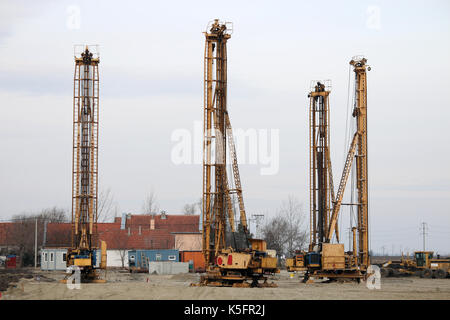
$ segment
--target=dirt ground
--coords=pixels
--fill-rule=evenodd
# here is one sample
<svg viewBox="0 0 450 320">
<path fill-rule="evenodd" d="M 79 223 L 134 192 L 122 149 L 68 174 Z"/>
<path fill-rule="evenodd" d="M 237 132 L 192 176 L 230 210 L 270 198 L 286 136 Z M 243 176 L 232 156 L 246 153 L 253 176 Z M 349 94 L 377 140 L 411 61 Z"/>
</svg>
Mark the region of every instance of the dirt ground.
<svg viewBox="0 0 450 320">
<path fill-rule="evenodd" d="M 59 299 L 122 299 L 185 300 L 209 300 L 222 299 L 229 300 L 238 299 L 249 300 L 280 299 L 284 300 L 297 299 L 417 299 L 439 299 L 450 300 L 450 279 L 423 279 L 415 277 L 403 278 L 381 278 L 381 289 L 368 289 L 364 283 L 315 283 L 309 284 L 301 283 L 298 275 L 291 279 L 287 272 L 283 271 L 271 280 L 278 284 L 278 288 L 237 288 L 215 287 L 189 287 L 190 283 L 198 282 L 200 274 L 162 275 L 136 274 L 109 270 L 106 276 L 107 283 L 101 284 L 81 284 L 81 289 L 69 289 L 66 285 L 59 282 L 64 276 L 63 272 L 48 272 L 32 270 L 25 274 L 28 279 L 24 278 L 11 282 L 8 290 L 2 293 L 1 299 L 9 300 L 38 299 L 52 300 Z"/>
</svg>

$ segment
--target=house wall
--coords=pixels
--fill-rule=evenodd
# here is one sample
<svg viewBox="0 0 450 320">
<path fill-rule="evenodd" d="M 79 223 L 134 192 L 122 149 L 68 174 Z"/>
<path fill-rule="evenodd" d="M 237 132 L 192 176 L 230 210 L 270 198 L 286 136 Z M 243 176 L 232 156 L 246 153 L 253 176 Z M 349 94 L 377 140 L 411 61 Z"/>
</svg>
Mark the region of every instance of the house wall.
<svg viewBox="0 0 450 320">
<path fill-rule="evenodd" d="M 175 234 L 175 249 L 179 250 L 180 251 L 201 251 L 202 249 L 202 235 L 200 234 Z"/>
<path fill-rule="evenodd" d="M 121 252 L 123 252 L 123 250 L 107 250 L 107 267 L 122 267 Z M 124 267 L 128 267 L 128 250 L 125 250 L 124 257 Z"/>
</svg>

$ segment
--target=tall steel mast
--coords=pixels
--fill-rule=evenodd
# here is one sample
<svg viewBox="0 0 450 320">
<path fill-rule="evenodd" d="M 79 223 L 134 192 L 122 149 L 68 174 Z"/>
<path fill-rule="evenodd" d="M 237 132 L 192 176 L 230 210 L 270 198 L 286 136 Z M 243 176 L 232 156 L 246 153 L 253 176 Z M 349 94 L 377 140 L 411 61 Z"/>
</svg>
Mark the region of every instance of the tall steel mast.
<svg viewBox="0 0 450 320">
<path fill-rule="evenodd" d="M 357 214 L 358 224 L 355 230 L 358 234 L 358 248 L 357 253 L 358 259 L 357 264 L 364 270 L 370 265 L 369 252 L 368 223 L 368 165 L 367 142 L 367 78 L 366 71 L 371 71 L 370 66 L 366 65 L 367 59 L 360 57 L 355 57 L 349 62 L 353 67 L 355 75 L 355 103 L 352 115 L 356 120 L 356 130 L 348 152 L 338 191 L 336 195 L 336 200 L 333 206 L 331 221 L 326 242 L 330 242 L 334 232 L 337 230 L 337 224 L 339 212 L 341 206 L 346 184 L 350 171 L 353 160 L 356 157 L 356 185 L 358 202 L 357 204 Z M 356 253 L 355 243 L 353 249 Z"/>
<path fill-rule="evenodd" d="M 72 247 L 89 250 L 93 247 L 94 223 L 97 219 L 98 171 L 98 124 L 99 102 L 99 75 L 98 71 L 99 57 L 92 54 L 86 45 L 85 51 L 75 58 L 74 93 L 73 132 L 73 162 L 72 193 Z"/>
<path fill-rule="evenodd" d="M 204 33 L 206 37 L 205 50 L 205 71 L 204 88 L 205 92 L 204 117 L 204 123 L 203 196 L 203 248 L 206 261 L 213 263 L 213 256 L 217 255 L 220 250 L 226 247 L 226 232 L 228 227 L 231 232 L 235 232 L 234 208 L 230 195 L 235 194 L 238 199 L 241 225 L 245 234 L 247 234 L 247 222 L 243 200 L 241 183 L 231 125 L 226 104 L 227 96 L 227 55 L 226 48 L 227 40 L 232 36 L 226 24 L 222 24 L 216 19 L 209 27 L 209 32 Z M 226 169 L 227 159 L 227 145 L 228 145 L 232 168 L 231 178 L 234 183 L 234 188 L 230 188 Z"/>
<path fill-rule="evenodd" d="M 330 217 L 332 201 L 334 201 L 334 195 L 329 146 L 330 137 L 329 126 L 329 96 L 330 92 L 326 87 L 324 83 L 317 82 L 309 94 L 310 100 L 310 251 L 315 246 L 324 242 L 327 235 Z"/>
<path fill-rule="evenodd" d="M 357 131 L 360 135 L 356 153 L 356 177 L 358 205 L 357 209 L 358 223 L 357 227 L 358 233 L 358 254 L 359 264 L 367 268 L 369 265 L 369 249 L 368 226 L 368 169 L 367 136 L 367 84 L 366 69 L 371 70 L 366 64 L 367 59 L 358 57 L 351 60 L 349 64 L 353 66 L 355 75 L 355 107 L 352 115 L 356 117 Z"/>
<path fill-rule="evenodd" d="M 204 126 L 202 218 L 203 220 L 202 245 L 207 271 L 206 275 L 201 277 L 200 283 L 196 285 L 233 286 L 274 286 L 267 283 L 267 274 L 278 272 L 276 258 L 267 256 L 265 241 L 257 239 L 249 239 L 246 216 L 236 153 L 227 106 L 227 42 L 231 35 L 229 24 L 221 22 L 217 19 L 209 24 L 205 33 L 204 82 Z M 231 195 L 235 195 L 238 199 L 240 216 L 239 233 L 235 232 L 234 206 L 231 200 Z M 232 170 L 228 176 L 227 172 L 227 144 Z M 227 234 L 232 235 L 234 246 L 227 242 Z M 246 243 L 244 245 L 238 235 L 244 235 Z M 230 176 L 231 186 L 227 183 Z M 257 282 L 263 280 L 262 284 Z"/>
<path fill-rule="evenodd" d="M 367 277 L 367 270 L 370 264 L 368 230 L 368 198 L 367 135 L 367 85 L 366 70 L 370 71 L 370 67 L 366 65 L 367 59 L 360 57 L 355 57 L 349 62 L 353 67 L 355 75 L 355 103 L 352 116 L 356 119 L 356 129 L 347 155 L 338 189 L 334 199 L 330 156 L 329 151 L 329 120 L 328 99 L 329 93 L 320 81 L 309 94 L 310 100 L 310 200 L 311 204 L 310 215 L 311 234 L 309 252 L 295 258 L 295 267 L 293 258 L 289 260 L 290 265 L 298 270 L 302 269 L 306 270 L 304 281 L 308 281 L 309 277 L 328 278 L 332 279 L 343 278 L 360 280 Z M 358 200 L 356 204 L 349 204 L 357 206 L 358 224 L 356 228 L 352 228 L 353 236 L 353 250 L 345 252 L 344 245 L 339 243 L 338 220 L 346 185 L 352 166 L 354 157 L 356 160 L 356 185 Z M 338 243 L 331 243 L 334 234 Z"/>
<path fill-rule="evenodd" d="M 100 260 L 97 256 L 98 243 L 97 222 L 98 170 L 98 136 L 99 114 L 99 75 L 98 66 L 99 62 L 98 51 L 92 52 L 91 46 L 86 46 L 82 52 L 75 52 L 74 92 L 73 109 L 73 142 L 72 175 L 72 242 L 67 254 L 67 265 L 72 273 L 76 271 L 72 267 L 80 268 L 81 281 L 98 282 L 104 282 L 104 279 L 100 279 L 95 269 L 106 269 L 106 243 L 101 240 L 101 255 Z M 61 281 L 73 281 L 69 278 Z"/>
<path fill-rule="evenodd" d="M 225 24 L 220 24 L 216 19 L 205 34 L 206 40 L 205 45 L 204 74 L 204 138 L 203 181 L 203 247 L 206 263 L 213 263 L 213 257 L 217 255 L 218 251 L 224 248 L 226 244 L 225 232 L 226 226 L 227 183 L 226 168 L 226 123 L 225 119 L 227 90 L 227 56 L 226 47 L 227 41 L 231 36 L 228 32 Z M 214 160 L 212 153 L 214 147 Z"/>
</svg>

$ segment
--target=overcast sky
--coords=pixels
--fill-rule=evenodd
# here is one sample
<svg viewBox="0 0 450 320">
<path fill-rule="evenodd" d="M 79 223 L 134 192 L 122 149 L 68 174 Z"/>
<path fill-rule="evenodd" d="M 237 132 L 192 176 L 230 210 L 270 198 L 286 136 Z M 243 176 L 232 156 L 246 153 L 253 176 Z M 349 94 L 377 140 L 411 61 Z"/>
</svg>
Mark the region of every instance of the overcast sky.
<svg viewBox="0 0 450 320">
<path fill-rule="evenodd" d="M 373 69 L 368 74 L 368 119 L 371 248 L 377 252 L 421 249 L 420 223 L 428 222 L 427 248 L 450 254 L 450 170 L 448 166 L 450 155 L 450 100 L 448 92 L 450 85 L 450 5 L 448 1 L 230 1 L 220 2 L 204 1 L 4 1 L 0 1 L 0 106 L 2 111 L 0 130 L 0 219 L 7 219 L 16 214 L 56 206 L 69 210 L 71 203 L 73 44 L 98 44 L 100 48 L 100 110 L 99 189 L 104 190 L 110 188 L 121 212 L 141 212 L 143 199 L 150 190 L 154 190 L 161 208 L 170 213 L 180 213 L 184 204 L 198 201 L 202 191 L 202 164 L 175 164 L 172 157 L 174 132 L 189 131 L 196 140 L 194 127 L 203 120 L 203 76 L 204 32 L 209 21 L 215 18 L 233 22 L 233 33 L 228 45 L 228 106 L 233 128 L 245 130 L 279 130 L 279 166 L 275 174 L 260 174 L 265 166 L 259 157 L 256 163 L 243 163 L 240 168 L 247 215 L 262 213 L 272 216 L 289 195 L 296 195 L 309 217 L 308 93 L 311 79 L 331 79 L 331 149 L 335 185 L 339 181 L 347 148 L 345 140 L 349 70 L 348 62 L 354 55 L 364 55 Z M 345 229 L 350 214 L 344 209 L 340 226 Z"/>
</svg>

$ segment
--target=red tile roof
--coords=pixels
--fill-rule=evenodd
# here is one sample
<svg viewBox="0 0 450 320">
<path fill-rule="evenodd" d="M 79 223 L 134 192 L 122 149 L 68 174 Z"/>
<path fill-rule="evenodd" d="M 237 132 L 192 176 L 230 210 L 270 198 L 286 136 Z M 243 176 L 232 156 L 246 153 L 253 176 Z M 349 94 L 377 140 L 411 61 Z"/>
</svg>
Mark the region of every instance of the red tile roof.
<svg viewBox="0 0 450 320">
<path fill-rule="evenodd" d="M 45 246 L 52 247 L 67 247 L 71 246 L 71 223 L 48 223 L 47 226 L 46 239 Z"/>
<path fill-rule="evenodd" d="M 141 231 L 141 234 L 131 232 L 131 235 L 128 235 L 128 229 L 122 230 L 113 230 L 99 234 L 99 239 L 105 241 L 108 249 L 172 249 L 175 244 L 174 236 L 163 230 L 149 230 Z"/>
<path fill-rule="evenodd" d="M 170 215 L 166 214 L 164 220 L 161 215 L 151 216 L 153 215 L 131 215 L 131 218 L 126 220 L 126 228 L 131 227 L 131 230 L 138 229 L 140 225 L 142 229 L 150 229 L 151 223 L 152 218 L 154 218 L 154 229 L 165 229 L 171 232 L 199 232 L 199 215 Z"/>
<path fill-rule="evenodd" d="M 120 230 L 121 222 L 121 218 L 116 218 L 113 223 L 97 223 L 98 239 L 106 241 L 108 249 L 172 249 L 175 245 L 175 238 L 173 233 L 182 232 L 199 232 L 199 215 L 171 215 L 167 214 L 166 219 L 162 219 L 160 215 L 155 215 L 154 229 L 150 230 L 152 215 L 132 215 L 127 221 L 125 230 Z M 71 223 L 48 223 L 47 227 L 46 247 L 67 247 L 71 245 Z M 2 232 L 0 232 L 0 245 L 1 243 Z"/>
</svg>

